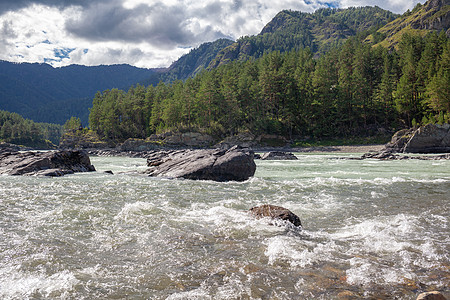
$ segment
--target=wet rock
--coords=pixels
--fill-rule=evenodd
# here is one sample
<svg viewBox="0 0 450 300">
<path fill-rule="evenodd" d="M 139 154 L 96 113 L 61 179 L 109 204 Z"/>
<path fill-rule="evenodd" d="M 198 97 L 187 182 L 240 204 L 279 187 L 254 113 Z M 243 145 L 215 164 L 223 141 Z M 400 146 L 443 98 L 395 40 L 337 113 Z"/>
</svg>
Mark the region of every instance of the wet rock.
<svg viewBox="0 0 450 300">
<path fill-rule="evenodd" d="M 297 158 L 294 154 L 289 152 L 276 151 L 273 151 L 269 152 L 262 154 L 260 159 L 263 160 L 297 160 Z"/>
<path fill-rule="evenodd" d="M 115 174 L 111 171 L 111 170 L 107 170 L 102 173 L 113 175 Z"/>
<path fill-rule="evenodd" d="M 13 175 L 25 175 L 48 176 L 62 176 L 66 174 L 71 174 L 75 172 L 84 172 L 95 171 L 94 167 L 90 162 L 87 152 L 78 150 L 63 150 L 59 151 L 39 152 L 4 152 L 0 153 L 0 174 Z"/>
<path fill-rule="evenodd" d="M 440 292 L 434 291 L 432 292 L 426 292 L 419 295 L 416 300 L 446 300 L 446 299 Z"/>
<path fill-rule="evenodd" d="M 151 176 L 159 176 L 173 178 L 181 178 L 197 180 L 230 181 L 245 181 L 254 175 L 256 168 L 252 151 L 248 151 L 234 147 L 228 150 L 214 149 L 180 150 L 159 151 L 148 154 L 147 159 L 147 164 L 149 168 L 145 173 Z"/>
<path fill-rule="evenodd" d="M 256 218 L 269 217 L 273 219 L 277 219 L 290 222 L 295 226 L 301 226 L 301 223 L 300 218 L 289 210 L 283 207 L 266 204 L 260 206 L 254 207 L 250 209 L 250 213 L 256 217 Z"/>
</svg>

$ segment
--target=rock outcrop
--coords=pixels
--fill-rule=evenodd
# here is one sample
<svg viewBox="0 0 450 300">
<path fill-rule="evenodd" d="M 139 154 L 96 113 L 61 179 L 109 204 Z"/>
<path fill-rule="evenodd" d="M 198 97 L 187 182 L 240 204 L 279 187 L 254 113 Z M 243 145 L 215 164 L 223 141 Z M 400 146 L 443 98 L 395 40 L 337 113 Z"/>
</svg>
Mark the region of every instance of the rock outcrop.
<svg viewBox="0 0 450 300">
<path fill-rule="evenodd" d="M 270 151 L 272 152 L 268 152 L 261 155 L 260 159 L 263 160 L 296 160 L 298 159 L 294 154 L 289 152 L 275 151 Z"/>
<path fill-rule="evenodd" d="M 228 150 L 214 149 L 180 150 L 158 151 L 148 154 L 147 159 L 147 164 L 149 168 L 145 173 L 151 176 L 158 176 L 172 178 L 181 178 L 197 180 L 210 180 L 222 182 L 225 181 L 245 181 L 254 175 L 256 169 L 256 165 L 254 161 L 253 152 L 234 147 Z"/>
<path fill-rule="evenodd" d="M 250 209 L 250 213 L 257 218 L 268 217 L 272 219 L 277 220 L 287 221 L 291 223 L 295 226 L 301 226 L 300 218 L 289 210 L 283 207 L 266 204 L 260 206 L 254 207 Z"/>
<path fill-rule="evenodd" d="M 435 124 L 428 124 L 417 129 L 409 140 L 404 147 L 403 152 L 408 153 L 445 153 L 450 152 L 450 124 L 445 124 L 441 125 Z"/>
<path fill-rule="evenodd" d="M 66 174 L 71 174 L 77 172 L 84 172 L 95 171 L 94 167 L 91 163 L 87 152 L 78 150 L 64 150 L 62 151 L 36 152 L 30 152 L 4 151 L 0 152 L 0 174 L 13 175 L 20 175 L 57 176 L 62 176 Z"/>
<path fill-rule="evenodd" d="M 435 124 L 428 124 L 417 129 L 401 130 L 394 134 L 391 140 L 391 142 L 386 145 L 386 151 L 404 153 L 450 153 L 450 124 L 445 124 L 441 125 Z"/>
</svg>

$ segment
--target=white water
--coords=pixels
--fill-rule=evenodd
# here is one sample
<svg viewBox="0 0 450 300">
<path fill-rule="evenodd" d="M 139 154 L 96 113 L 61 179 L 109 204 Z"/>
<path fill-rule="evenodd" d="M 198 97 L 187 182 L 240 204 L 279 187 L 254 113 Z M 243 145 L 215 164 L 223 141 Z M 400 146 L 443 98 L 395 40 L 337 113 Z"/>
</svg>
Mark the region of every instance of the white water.
<svg viewBox="0 0 450 300">
<path fill-rule="evenodd" d="M 299 161 L 258 161 L 255 177 L 246 182 L 219 183 L 207 181 L 174 180 L 117 174 L 121 171 L 145 169 L 145 160 L 126 158 L 91 158 L 98 172 L 71 175 L 59 178 L 16 177 L 0 176 L 0 299 L 310 299 L 334 299 L 344 295 L 352 295 L 357 298 L 414 299 L 421 291 L 438 290 L 450 297 L 449 221 L 450 179 L 450 161 L 368 161 L 330 159 L 337 155 L 298 155 Z M 246 212 L 249 208 L 266 203 L 283 206 L 291 210 L 302 219 L 303 231 L 286 224 L 271 226 L 267 220 L 255 220 Z M 116 175 L 103 174 L 104 170 L 112 170 Z"/>
</svg>

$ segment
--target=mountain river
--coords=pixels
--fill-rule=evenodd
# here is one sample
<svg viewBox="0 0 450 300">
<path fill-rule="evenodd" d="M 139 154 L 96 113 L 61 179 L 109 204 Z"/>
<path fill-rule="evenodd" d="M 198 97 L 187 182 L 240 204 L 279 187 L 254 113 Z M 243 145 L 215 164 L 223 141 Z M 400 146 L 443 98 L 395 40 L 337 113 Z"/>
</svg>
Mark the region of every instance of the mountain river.
<svg viewBox="0 0 450 300">
<path fill-rule="evenodd" d="M 90 157 L 98 172 L 69 175 L 59 178 L 0 176 L 0 299 L 415 299 L 420 292 L 437 289 L 450 298 L 450 161 L 425 161 L 413 160 L 391 161 L 335 159 L 356 154 L 297 154 L 298 161 L 257 161 L 256 176 L 245 182 L 220 183 L 208 181 L 174 180 L 125 174 L 119 172 L 146 168 L 144 159 L 111 157 Z M 299 216 L 303 225 L 302 230 L 278 221 L 275 227 L 266 219 L 255 219 L 246 212 L 252 207 L 266 203 L 286 207 Z M 104 170 L 112 170 L 115 175 L 105 174 Z"/>
</svg>

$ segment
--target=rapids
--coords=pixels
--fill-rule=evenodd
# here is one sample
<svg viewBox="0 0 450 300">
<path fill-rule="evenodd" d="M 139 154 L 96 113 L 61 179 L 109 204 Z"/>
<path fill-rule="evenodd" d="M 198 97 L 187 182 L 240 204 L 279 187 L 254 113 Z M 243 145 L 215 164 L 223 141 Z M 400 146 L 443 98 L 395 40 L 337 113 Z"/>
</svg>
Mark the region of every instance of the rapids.
<svg viewBox="0 0 450 300">
<path fill-rule="evenodd" d="M 351 160 L 333 159 L 341 154 L 298 154 L 298 161 L 258 161 L 255 177 L 245 182 L 220 183 L 209 181 L 172 180 L 125 174 L 119 172 L 145 168 L 145 160 L 114 157 L 92 157 L 91 161 L 99 172 L 70 175 L 60 178 L 18 177 L 0 176 L 0 299 L 326 299 L 343 297 L 389 299 L 413 299 L 422 291 L 437 290 L 450 297 L 450 161 L 405 160 L 401 161 Z M 265 219 L 255 220 L 247 212 L 251 207 L 268 203 L 285 207 L 301 217 L 303 230 L 284 224 L 272 226 Z M 115 175 L 104 174 L 104 170 L 112 170 Z"/>
</svg>

